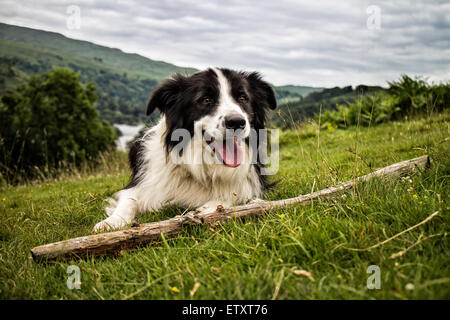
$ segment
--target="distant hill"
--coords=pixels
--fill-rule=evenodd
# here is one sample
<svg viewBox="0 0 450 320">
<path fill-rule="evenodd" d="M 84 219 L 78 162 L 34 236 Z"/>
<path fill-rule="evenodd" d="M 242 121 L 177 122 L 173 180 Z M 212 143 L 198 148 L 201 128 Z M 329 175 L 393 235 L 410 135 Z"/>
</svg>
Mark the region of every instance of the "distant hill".
<svg viewBox="0 0 450 320">
<path fill-rule="evenodd" d="M 320 91 L 325 88 L 319 87 L 300 86 L 290 85 L 285 85 L 283 86 L 274 86 L 275 91 L 279 106 L 280 105 L 298 102 L 310 93 Z"/>
<path fill-rule="evenodd" d="M 289 101 L 280 105 L 277 113 L 272 113 L 270 119 L 274 125 L 284 128 L 292 127 L 293 123 L 315 117 L 320 111 L 331 110 L 335 109 L 337 105 L 348 105 L 363 95 L 370 94 L 385 90 L 384 88 L 377 86 L 372 86 L 360 85 L 353 88 L 352 86 L 328 88 L 320 91 L 314 91 L 298 100 Z"/>
<path fill-rule="evenodd" d="M 275 87 L 286 92 L 290 92 L 292 94 L 297 94 L 303 97 L 307 96 L 308 94 L 312 92 L 321 91 L 325 89 L 324 87 L 317 87 L 303 86 L 289 85 L 286 85 L 282 86 Z"/>
<path fill-rule="evenodd" d="M 17 85 L 27 80 L 30 75 L 45 72 L 56 67 L 64 67 L 72 69 L 79 73 L 82 82 L 94 82 L 98 90 L 99 99 L 96 104 L 100 117 L 113 123 L 134 124 L 149 121 L 145 114 L 145 104 L 151 92 L 162 79 L 169 77 L 176 72 L 188 75 L 196 71 L 196 69 L 177 66 L 166 62 L 152 60 L 136 54 L 126 53 L 118 49 L 111 48 L 84 41 L 67 38 L 61 34 L 0 23 L 0 95 L 6 91 L 15 89 Z M 288 85 L 284 86 L 274 87 L 279 103 L 298 100 L 308 93 L 322 89 L 310 87 Z M 156 113 L 153 118 L 157 117 Z"/>
<path fill-rule="evenodd" d="M 58 33 L 32 29 L 0 23 L 0 38 L 28 44 L 34 47 L 41 47 L 49 49 L 53 49 L 73 55 L 87 58 L 87 59 L 122 69 L 137 71 L 147 74 L 151 78 L 157 80 L 161 80 L 176 72 L 187 74 L 193 73 L 197 69 L 181 67 L 161 61 L 157 61 L 135 54 L 125 53 L 119 49 L 111 48 L 95 44 L 90 42 L 72 39 Z"/>
</svg>

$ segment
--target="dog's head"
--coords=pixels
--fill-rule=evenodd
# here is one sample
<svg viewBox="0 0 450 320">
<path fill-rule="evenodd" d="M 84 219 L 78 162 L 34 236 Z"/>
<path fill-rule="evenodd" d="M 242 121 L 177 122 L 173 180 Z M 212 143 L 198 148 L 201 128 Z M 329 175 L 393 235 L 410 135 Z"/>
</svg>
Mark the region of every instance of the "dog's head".
<svg viewBox="0 0 450 320">
<path fill-rule="evenodd" d="M 238 72 L 227 69 L 213 69 L 198 72 L 188 77 L 178 74 L 163 82 L 153 93 L 147 105 L 147 116 L 157 109 L 165 116 L 167 130 L 165 140 L 167 153 L 179 142 L 172 139 L 172 133 L 178 129 L 183 129 L 190 133 L 191 137 L 202 135 L 203 140 L 227 167 L 237 167 L 242 163 L 243 143 L 249 136 L 252 128 L 257 130 L 264 129 L 267 109 L 275 109 L 277 104 L 274 92 L 270 85 L 261 79 L 261 76 L 257 73 Z"/>
</svg>

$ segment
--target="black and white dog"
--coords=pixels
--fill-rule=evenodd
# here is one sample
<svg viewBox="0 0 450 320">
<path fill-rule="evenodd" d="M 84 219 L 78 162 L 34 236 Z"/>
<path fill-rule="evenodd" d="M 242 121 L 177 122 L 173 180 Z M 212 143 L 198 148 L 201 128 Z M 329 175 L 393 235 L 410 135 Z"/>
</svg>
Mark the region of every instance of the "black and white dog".
<svg viewBox="0 0 450 320">
<path fill-rule="evenodd" d="M 161 118 L 158 124 L 148 130 L 143 137 L 135 141 L 129 154 L 132 171 L 132 181 L 122 190 L 116 193 L 113 199 L 109 199 L 110 205 L 106 208 L 107 218 L 94 226 L 95 231 L 120 228 L 132 222 L 136 214 L 159 209 L 168 204 L 186 207 L 197 207 L 200 212 L 215 210 L 219 204 L 225 207 L 242 204 L 254 199 L 262 198 L 266 189 L 270 185 L 261 171 L 263 167 L 258 151 L 259 139 L 255 139 L 256 149 L 250 142 L 252 133 L 257 136 L 264 127 L 267 109 L 275 109 L 277 104 L 274 92 L 270 85 L 262 80 L 258 73 L 237 72 L 228 69 L 210 68 L 187 77 L 178 74 L 163 82 L 153 93 L 147 105 L 147 115 L 159 108 Z"/>
</svg>

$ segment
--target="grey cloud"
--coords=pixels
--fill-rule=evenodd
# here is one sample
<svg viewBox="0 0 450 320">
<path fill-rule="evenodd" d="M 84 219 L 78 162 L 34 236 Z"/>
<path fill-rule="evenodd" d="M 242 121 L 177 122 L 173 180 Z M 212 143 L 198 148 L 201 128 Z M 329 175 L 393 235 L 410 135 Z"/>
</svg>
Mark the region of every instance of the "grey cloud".
<svg viewBox="0 0 450 320">
<path fill-rule="evenodd" d="M 449 80 L 450 32 L 450 5 L 442 1 L 339 1 L 233 1 L 225 3 L 218 1 L 140 1 L 39 1 L 21 0 L 0 2 L 0 21 L 55 31 L 68 36 L 122 49 L 127 52 L 135 52 L 153 59 L 199 68 L 218 66 L 259 71 L 266 75 L 268 80 L 276 84 L 292 83 L 302 85 L 332 86 L 364 83 L 385 85 L 386 81 L 398 78 L 400 73 L 421 74 L 440 81 Z M 82 14 L 82 29 L 69 31 L 66 26 L 66 7 L 73 4 L 80 6 Z M 366 10 L 369 5 L 377 5 L 381 10 L 381 30 L 370 30 L 366 27 L 367 15 Z"/>
</svg>

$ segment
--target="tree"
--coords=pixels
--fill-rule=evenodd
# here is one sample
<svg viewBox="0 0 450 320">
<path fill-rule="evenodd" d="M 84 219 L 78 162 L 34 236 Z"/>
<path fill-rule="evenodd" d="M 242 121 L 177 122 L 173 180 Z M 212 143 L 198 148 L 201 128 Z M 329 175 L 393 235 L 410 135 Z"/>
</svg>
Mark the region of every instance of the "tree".
<svg viewBox="0 0 450 320">
<path fill-rule="evenodd" d="M 64 164 L 70 163 L 78 166 L 87 161 L 94 161 L 100 153 L 114 146 L 116 135 L 113 128 L 105 121 L 100 121 L 93 105 L 97 98 L 95 93 L 96 89 L 93 83 L 89 83 L 84 86 L 80 83 L 78 74 L 68 69 L 58 68 L 41 75 L 31 76 L 26 84 L 21 85 L 14 91 L 10 91 L 0 98 L 0 159 L 0 172 L 10 179 L 18 174 L 31 177 L 36 173 L 36 169 L 51 168 L 57 168 Z"/>
</svg>

